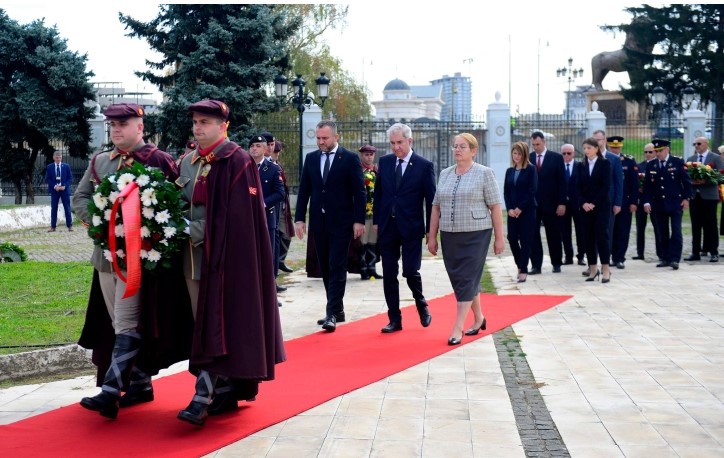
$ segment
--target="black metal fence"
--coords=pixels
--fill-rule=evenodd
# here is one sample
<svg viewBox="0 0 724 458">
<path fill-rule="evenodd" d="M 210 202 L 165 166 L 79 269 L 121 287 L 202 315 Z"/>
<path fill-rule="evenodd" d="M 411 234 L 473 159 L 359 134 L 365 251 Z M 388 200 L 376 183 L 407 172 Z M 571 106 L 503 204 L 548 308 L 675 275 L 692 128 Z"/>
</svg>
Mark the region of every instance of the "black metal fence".
<svg viewBox="0 0 724 458">
<path fill-rule="evenodd" d="M 462 132 L 469 132 L 477 138 L 480 145 L 477 161 L 484 164 L 488 163 L 488 154 L 485 142 L 486 126 L 484 121 L 462 122 L 405 122 L 413 131 L 413 149 L 434 163 L 436 174 L 454 163 L 450 148 L 454 136 Z M 637 161 L 643 160 L 644 145 L 654 137 L 671 139 L 673 154 L 681 156 L 684 150 L 683 145 L 684 121 L 679 117 L 663 123 L 652 121 L 649 117 L 639 120 L 628 120 L 624 122 L 608 123 L 606 131 L 607 136 L 619 135 L 625 138 L 623 153 L 635 156 Z M 589 134 L 583 117 L 563 120 L 558 116 L 529 116 L 516 119 L 511 132 L 513 141 L 528 141 L 532 132 L 536 130 L 543 131 L 547 139 L 548 149 L 559 151 L 563 144 L 570 143 L 579 151 L 583 141 Z M 299 123 L 280 116 L 276 118 L 272 116 L 264 119 L 258 126 L 259 130 L 268 130 L 285 144 L 279 161 L 284 167 L 291 190 L 295 194 L 299 179 Z M 354 151 L 364 144 L 371 144 L 377 147 L 379 157 L 390 151 L 386 131 L 396 121 L 337 121 L 340 136 L 340 144 Z M 44 181 L 44 173 L 47 165 L 46 158 L 41 156 L 37 159 L 32 177 L 36 197 L 47 195 L 47 186 Z M 72 167 L 75 187 L 87 168 L 88 160 L 64 156 L 64 160 Z M 15 190 L 13 183 L 0 182 L 0 197 L 14 196 Z M 707 136 L 711 131 L 709 127 L 723 122 L 719 120 L 707 120 Z M 55 149 L 65 151 L 64 146 L 60 143 Z M 710 145 L 713 151 L 720 145 Z"/>
</svg>

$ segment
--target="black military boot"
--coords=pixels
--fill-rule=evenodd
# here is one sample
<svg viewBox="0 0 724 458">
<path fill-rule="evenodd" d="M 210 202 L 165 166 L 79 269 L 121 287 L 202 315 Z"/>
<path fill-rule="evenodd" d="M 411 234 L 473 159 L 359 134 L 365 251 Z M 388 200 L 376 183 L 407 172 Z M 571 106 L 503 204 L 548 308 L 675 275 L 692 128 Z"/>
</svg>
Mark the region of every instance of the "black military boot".
<svg viewBox="0 0 724 458">
<path fill-rule="evenodd" d="M 214 395 L 214 387 L 218 378 L 217 376 L 210 373 L 207 371 L 203 370 L 198 374 L 195 386 L 196 392 L 188 406 L 177 415 L 178 419 L 191 423 L 198 426 L 202 426 L 208 416 L 208 409 Z"/>
<path fill-rule="evenodd" d="M 134 366 L 131 373 L 129 386 L 125 394 L 119 399 L 119 405 L 121 408 L 128 407 L 139 404 L 149 402 L 154 400 L 154 395 L 150 377 L 143 371 Z"/>
<path fill-rule="evenodd" d="M 238 403 L 234 389 L 227 377 L 219 376 L 216 383 L 214 391 L 214 398 L 207 410 L 209 416 L 218 415 L 238 409 Z"/>
<path fill-rule="evenodd" d="M 87 409 L 99 412 L 102 416 L 113 419 L 117 417 L 119 406 L 119 401 L 123 388 L 126 386 L 132 370 L 134 361 L 139 351 L 141 344 L 141 340 L 139 334 L 120 334 L 116 336 L 111 364 L 106 373 L 100 393 L 96 396 L 83 398 L 80 402 L 81 406 Z"/>
<path fill-rule="evenodd" d="M 366 244 L 364 247 L 367 254 L 367 259 L 368 261 L 367 266 L 367 270 L 370 277 L 374 277 L 376 279 L 381 279 L 384 277 L 377 273 L 376 270 L 377 257 L 376 254 L 376 244 Z"/>
</svg>

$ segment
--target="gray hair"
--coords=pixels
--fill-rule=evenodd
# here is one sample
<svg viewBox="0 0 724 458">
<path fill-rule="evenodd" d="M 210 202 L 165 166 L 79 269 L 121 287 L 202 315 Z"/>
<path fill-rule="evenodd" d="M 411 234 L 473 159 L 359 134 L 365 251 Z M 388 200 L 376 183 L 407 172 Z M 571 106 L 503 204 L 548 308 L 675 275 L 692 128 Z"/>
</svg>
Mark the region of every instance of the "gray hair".
<svg viewBox="0 0 724 458">
<path fill-rule="evenodd" d="M 412 138 L 412 132 L 410 127 L 404 124 L 400 123 L 394 123 L 387 131 L 388 140 L 391 136 L 391 135 L 398 132 L 402 132 L 403 138 L 410 139 Z"/>
</svg>

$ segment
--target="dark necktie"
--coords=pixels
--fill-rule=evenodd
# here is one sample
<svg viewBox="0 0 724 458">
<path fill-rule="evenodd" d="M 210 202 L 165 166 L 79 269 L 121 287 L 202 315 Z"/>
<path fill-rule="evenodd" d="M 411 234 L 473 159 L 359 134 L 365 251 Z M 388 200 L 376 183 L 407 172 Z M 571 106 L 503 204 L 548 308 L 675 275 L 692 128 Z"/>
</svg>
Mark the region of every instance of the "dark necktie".
<svg viewBox="0 0 724 458">
<path fill-rule="evenodd" d="M 704 157 L 701 153 L 699 156 L 699 162 L 703 164 L 704 160 Z"/>
<path fill-rule="evenodd" d="M 665 162 L 664 160 L 660 160 L 660 168 L 663 169 L 665 168 Z"/>
<path fill-rule="evenodd" d="M 396 188 L 399 188 L 400 182 L 401 184 L 402 174 L 402 165 L 404 161 L 403 159 L 399 159 L 398 162 L 395 173 L 396 175 Z"/>
<path fill-rule="evenodd" d="M 538 154 L 537 157 L 537 162 L 536 167 L 538 172 L 540 172 L 542 165 L 542 154 Z"/>
<path fill-rule="evenodd" d="M 567 180 L 570 179 L 571 175 L 570 167 L 570 163 L 566 164 L 566 176 Z"/>
<path fill-rule="evenodd" d="M 61 175 L 60 168 L 60 164 L 56 164 L 56 177 L 60 177 Z"/>
<path fill-rule="evenodd" d="M 330 152 L 325 152 L 326 157 L 324 165 L 323 173 L 322 175 L 323 183 L 326 184 L 327 178 L 329 173 L 330 165 Z"/>
</svg>

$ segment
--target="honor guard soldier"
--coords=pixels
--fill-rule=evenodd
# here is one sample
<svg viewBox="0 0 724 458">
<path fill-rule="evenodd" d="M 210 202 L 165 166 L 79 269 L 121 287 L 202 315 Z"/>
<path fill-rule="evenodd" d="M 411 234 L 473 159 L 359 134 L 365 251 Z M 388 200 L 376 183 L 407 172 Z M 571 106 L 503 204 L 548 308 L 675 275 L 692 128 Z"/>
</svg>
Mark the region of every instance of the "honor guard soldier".
<svg viewBox="0 0 724 458">
<path fill-rule="evenodd" d="M 657 226 L 660 239 L 662 260 L 655 267 L 671 267 L 678 271 L 683 246 L 682 225 L 682 219 L 683 211 L 688 209 L 692 190 L 690 177 L 685 167 L 684 160 L 670 155 L 670 142 L 662 139 L 656 139 L 652 141 L 658 159 L 648 163 L 645 177 L 644 190 L 644 208 L 646 212 L 654 214 L 654 222 Z"/>
<path fill-rule="evenodd" d="M 158 316 L 163 316 L 159 308 L 173 301 L 170 295 L 160 292 L 154 298 L 143 294 L 143 302 L 141 291 L 129 297 L 124 297 L 126 285 L 116 274 L 110 261 L 104 259 L 103 250 L 99 245 L 95 245 L 91 260 L 95 269 L 93 286 L 98 279 L 103 300 L 98 301 L 92 286 L 85 323 L 79 343 L 82 347 L 94 350 L 93 360 L 98 366 L 98 383 L 103 390 L 97 396 L 83 398 L 80 404 L 87 409 L 95 411 L 108 418 L 116 418 L 119 408 L 154 400 L 150 376 L 158 372 L 159 367 L 145 364 L 140 360 L 135 365 L 143 344 L 150 341 L 149 330 L 140 323 L 145 310 L 151 307 Z M 98 186 L 107 175 L 113 174 L 137 161 L 146 166 L 160 168 L 170 182 L 178 178 L 178 169 L 172 157 L 152 144 L 143 142 L 143 123 L 144 109 L 137 104 L 111 104 L 103 113 L 110 126 L 110 138 L 114 145 L 114 150 L 99 153 L 93 157 L 73 196 L 72 203 L 73 211 L 87 228 L 90 222 L 88 204 Z M 103 344 L 109 341 L 105 334 L 115 331 L 112 350 Z M 107 329 L 106 322 L 112 323 L 113 329 Z M 168 363 L 187 359 L 183 356 Z M 148 290 L 154 290 L 149 286 L 143 286 Z M 173 307 L 182 307 L 177 303 Z"/>
<path fill-rule="evenodd" d="M 632 216 L 635 214 L 638 204 L 639 193 L 638 188 L 639 179 L 638 174 L 638 166 L 632 156 L 627 156 L 621 153 L 624 143 L 624 138 L 621 136 L 612 136 L 607 138 L 607 149 L 619 158 L 621 163 L 623 174 L 623 187 L 621 207 L 621 211 L 615 215 L 612 237 L 612 242 L 611 261 L 618 269 L 624 269 L 625 256 L 628 248 L 632 222 Z"/>
</svg>

